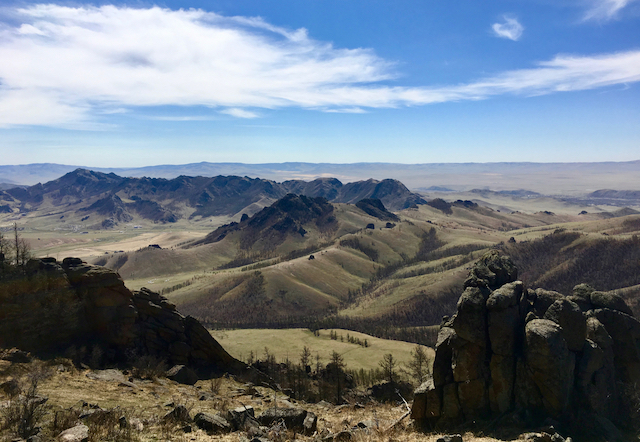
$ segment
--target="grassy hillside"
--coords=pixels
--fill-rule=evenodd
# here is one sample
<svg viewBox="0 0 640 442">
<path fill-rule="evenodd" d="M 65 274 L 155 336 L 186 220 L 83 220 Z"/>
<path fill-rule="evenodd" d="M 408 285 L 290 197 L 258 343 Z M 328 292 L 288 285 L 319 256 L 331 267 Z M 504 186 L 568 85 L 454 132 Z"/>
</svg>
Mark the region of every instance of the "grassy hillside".
<svg viewBox="0 0 640 442">
<path fill-rule="evenodd" d="M 507 216 L 485 208 L 457 206 L 448 214 L 428 206 L 402 211 L 398 221 L 389 225 L 351 205 L 336 205 L 334 211 L 337 223 L 334 233 L 314 250 L 313 226 L 303 225 L 308 232 L 304 245 L 310 253 L 290 259 L 285 253 L 291 249 L 291 243 L 301 238 L 288 238 L 270 254 L 244 255 L 251 259 L 245 262 L 237 261 L 239 267 L 191 275 L 188 284 L 175 290 L 170 287 L 164 292 L 186 312 L 216 326 L 288 326 L 320 320 L 328 314 L 339 314 L 339 319 L 378 318 L 388 323 L 421 326 L 438 323 L 442 315 L 451 313 L 470 262 L 487 249 L 509 238 L 509 233 L 501 230 Z M 190 252 L 218 244 L 227 251 L 240 242 L 233 231 L 213 244 L 206 244 L 193 248 Z M 519 220 L 523 216 L 519 214 L 509 224 L 515 226 L 529 226 Z M 540 227 L 545 224 L 532 218 Z M 497 227 L 491 229 L 490 219 Z M 262 261 L 248 263 L 263 257 Z M 374 228 L 365 228 L 372 223 Z"/>
<path fill-rule="evenodd" d="M 629 236 L 625 235 L 618 237 L 589 235 L 576 231 L 558 230 L 538 240 L 505 245 L 503 249 L 514 261 L 520 270 L 519 277 L 531 287 L 550 287 L 564 293 L 569 293 L 574 286 L 580 283 L 588 283 L 596 289 L 605 291 L 619 289 L 635 285 L 640 281 L 640 242 L 637 235 Z M 622 221 L 622 227 L 632 225 L 636 217 Z"/>
<path fill-rule="evenodd" d="M 184 311 L 216 327 L 285 327 L 319 325 L 329 328 L 348 328 L 381 336 L 428 342 L 435 334 L 425 326 L 438 324 L 443 316 L 453 312 L 469 267 L 490 247 L 500 247 L 516 261 L 527 284 L 568 292 L 577 282 L 588 282 L 600 290 L 621 290 L 638 283 L 637 250 L 633 237 L 640 229 L 640 215 L 623 216 L 563 211 L 537 210 L 532 213 L 494 209 L 469 200 L 439 201 L 394 213 L 394 218 L 373 200 L 361 205 L 329 204 L 323 199 L 289 196 L 271 207 L 234 221 L 218 218 L 179 220 L 169 228 L 161 223 L 134 225 L 121 231 L 82 232 L 77 229 L 51 232 L 51 226 L 65 226 L 57 216 L 39 217 L 39 225 L 27 215 L 23 234 L 41 255 L 77 254 L 87 260 L 116 269 L 132 289 L 146 287 L 164 293 Z M 471 194 L 505 204 L 509 198 L 522 203 L 528 198 L 482 191 Z M 554 209 L 568 204 L 555 200 Z M 539 198 L 534 209 L 542 208 Z"/>
<path fill-rule="evenodd" d="M 247 360 L 252 351 L 256 359 L 264 358 L 265 348 L 274 356 L 278 362 L 288 360 L 297 364 L 304 347 L 310 348 L 314 364 L 318 355 L 322 364 L 329 363 L 332 351 L 338 352 L 343 358 L 347 368 L 353 370 L 362 370 L 379 369 L 379 363 L 385 354 L 392 353 L 400 368 L 411 361 L 411 353 L 415 348 L 414 344 L 387 340 L 348 330 L 336 329 L 326 329 L 320 330 L 318 336 L 308 329 L 238 329 L 234 330 L 211 330 L 212 334 L 230 354 L 241 360 Z M 363 344 L 366 339 L 367 347 L 348 341 L 348 337 L 359 339 Z M 434 355 L 433 350 L 425 347 L 430 362 Z M 333 341 L 330 336 L 333 332 L 337 333 L 338 339 Z"/>
<path fill-rule="evenodd" d="M 215 242 L 170 250 L 145 249 L 132 254 L 119 270 L 132 286 L 149 286 L 164 293 L 184 311 L 217 327 L 281 327 L 319 323 L 329 326 L 346 327 L 385 336 L 395 335 L 399 328 L 420 327 L 439 323 L 442 316 L 453 312 L 469 267 L 484 251 L 502 244 L 507 254 L 512 254 L 522 269 L 522 279 L 560 290 L 570 290 L 574 280 L 583 279 L 584 271 L 576 271 L 572 278 L 552 268 L 566 266 L 558 254 L 565 243 L 554 240 L 553 232 L 564 228 L 572 239 L 596 243 L 603 238 L 630 238 L 635 227 L 635 217 L 588 220 L 582 215 L 557 215 L 544 211 L 531 214 L 503 212 L 461 201 L 448 205 L 448 211 L 426 205 L 398 212 L 399 220 L 391 225 L 367 214 L 356 206 L 343 204 L 333 205 L 335 223 L 330 233 L 322 232 L 314 218 L 295 227 L 291 234 L 281 236 L 268 252 L 262 246 L 242 248 L 243 229 L 226 232 L 218 228 Z M 631 274 L 619 287 L 602 286 L 608 290 L 632 284 L 635 275 Z M 536 261 L 540 269 L 532 276 Z M 304 236 L 296 233 L 301 227 L 305 230 Z M 255 225 L 251 236 L 257 238 Z M 384 329 L 374 324 L 385 323 Z M 278 215 L 278 223 L 285 217 Z"/>
</svg>

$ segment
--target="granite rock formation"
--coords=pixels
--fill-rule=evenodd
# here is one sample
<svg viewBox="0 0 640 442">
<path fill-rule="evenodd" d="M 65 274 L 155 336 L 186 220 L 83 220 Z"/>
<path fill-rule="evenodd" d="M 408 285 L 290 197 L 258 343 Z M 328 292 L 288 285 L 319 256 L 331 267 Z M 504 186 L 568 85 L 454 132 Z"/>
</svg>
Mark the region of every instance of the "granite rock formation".
<svg viewBox="0 0 640 442">
<path fill-rule="evenodd" d="M 144 288 L 139 291 L 130 291 L 116 272 L 106 268 L 87 264 L 78 258 L 66 258 L 61 263 L 52 258 L 29 260 L 24 277 L 0 282 L 0 347 L 15 347 L 29 351 L 54 354 L 73 346 L 99 346 L 109 360 L 116 362 L 134 357 L 151 355 L 172 365 L 186 365 L 201 373 L 236 372 L 243 370 L 243 364 L 230 356 L 199 322 L 191 316 L 183 316 L 163 296 Z"/>
<path fill-rule="evenodd" d="M 492 250 L 482 257 L 471 270 L 458 303 L 457 312 L 452 318 L 444 317 L 438 336 L 432 378 L 416 390 L 412 416 L 418 424 L 428 427 L 445 428 L 478 420 L 511 418 L 532 425 L 539 424 L 550 418 L 558 422 L 600 422 L 599 427 L 602 431 L 619 420 L 620 388 L 640 382 L 640 324 L 624 301 L 615 295 L 598 292 L 585 284 L 577 285 L 569 296 L 541 289 L 526 289 L 521 281 L 517 281 L 517 270 L 509 259 Z"/>
</svg>

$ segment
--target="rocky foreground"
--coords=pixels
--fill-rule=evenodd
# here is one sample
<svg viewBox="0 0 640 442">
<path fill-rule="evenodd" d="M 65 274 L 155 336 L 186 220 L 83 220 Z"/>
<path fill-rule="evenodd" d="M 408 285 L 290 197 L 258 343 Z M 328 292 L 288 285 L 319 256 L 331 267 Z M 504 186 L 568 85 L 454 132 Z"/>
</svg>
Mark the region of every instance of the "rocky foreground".
<svg viewBox="0 0 640 442">
<path fill-rule="evenodd" d="M 0 297 L 0 348 L 18 348 L 46 355 L 62 354 L 71 347 L 99 348 L 101 364 L 126 363 L 137 357 L 152 356 L 171 365 L 185 365 L 198 372 L 204 377 L 224 373 L 240 373 L 245 365 L 231 357 L 195 318 L 181 315 L 171 303 L 157 293 L 144 289 L 133 292 L 127 289 L 117 273 L 104 267 L 89 265 L 76 258 L 66 258 L 60 263 L 53 258 L 31 259 L 25 268 L 23 277 L 2 281 Z"/>
<path fill-rule="evenodd" d="M 572 294 L 567 296 L 554 291 L 526 289 L 521 281 L 517 281 L 517 270 L 509 259 L 494 251 L 487 254 L 476 264 L 464 284 L 465 290 L 458 302 L 457 312 L 452 318 L 445 318 L 438 336 L 432 378 L 417 390 L 411 416 L 423 428 L 452 428 L 465 424 L 480 427 L 519 427 L 552 426 L 580 440 L 626 440 L 619 428 L 629 428 L 631 421 L 638 416 L 637 400 L 640 377 L 640 324 L 624 301 L 616 295 L 598 292 L 583 284 L 575 287 Z"/>
<path fill-rule="evenodd" d="M 284 397 L 267 377 L 230 356 L 195 318 L 182 316 L 165 298 L 146 289 L 130 292 L 115 271 L 87 264 L 76 258 L 30 260 L 22 277 L 3 280 L 0 295 L 0 348 L 20 348 L 0 352 L 1 437 L 21 436 L 26 440 L 94 441 L 101 440 L 312 440 L 316 441 L 385 440 L 437 440 L 436 436 L 416 431 L 462 431 L 498 435 L 505 440 L 520 438 L 537 441 L 622 441 L 637 437 L 635 424 L 640 416 L 640 324 L 622 299 L 579 284 L 568 297 L 554 291 L 527 289 L 517 278 L 517 270 L 509 259 L 492 250 L 472 268 L 455 315 L 442 321 L 431 378 L 417 390 L 411 411 L 407 404 L 382 405 L 364 394 L 353 396 L 367 399 L 337 406 L 326 403 L 310 404 Z M 443 441 L 481 440 L 470 434 L 442 436 Z M 161 369 L 152 362 L 166 361 L 170 370 Z M 121 366 L 121 370 L 96 370 L 103 366 Z M 26 351 L 45 358 L 45 363 L 29 355 Z"/>
</svg>

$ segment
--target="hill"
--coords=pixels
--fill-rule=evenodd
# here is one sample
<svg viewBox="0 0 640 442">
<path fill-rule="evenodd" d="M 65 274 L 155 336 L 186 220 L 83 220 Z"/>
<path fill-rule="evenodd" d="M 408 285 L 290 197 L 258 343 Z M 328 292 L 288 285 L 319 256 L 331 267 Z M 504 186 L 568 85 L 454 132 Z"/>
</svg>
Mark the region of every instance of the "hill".
<svg viewBox="0 0 640 442">
<path fill-rule="evenodd" d="M 269 251 L 274 249 L 285 241 L 288 236 L 294 235 L 304 238 L 307 232 L 302 225 L 313 222 L 320 232 L 327 233 L 337 228 L 336 218 L 333 214 L 333 207 L 324 197 L 309 198 L 303 195 L 288 194 L 270 206 L 263 209 L 251 217 L 246 216 L 238 223 L 232 223 L 220 227 L 192 245 L 208 244 L 221 241 L 231 234 L 238 232 L 240 248 L 244 250 L 261 251 Z"/>
<path fill-rule="evenodd" d="M 279 183 L 267 180 L 235 177 L 124 178 L 114 174 L 77 170 L 53 182 L 24 189 L 13 189 L 2 194 L 11 213 L 0 214 L 3 229 L 11 228 L 13 221 L 42 257 L 70 253 L 117 271 L 134 288 L 148 287 L 163 293 L 184 310 L 215 327 L 289 327 L 316 324 L 336 328 L 349 328 L 379 335 L 421 341 L 434 336 L 431 327 L 453 311 L 469 264 L 489 248 L 532 245 L 558 228 L 581 234 L 567 250 L 602 250 L 599 245 L 577 246 L 614 238 L 627 242 L 638 229 L 636 213 L 630 209 L 595 212 L 593 207 L 576 206 L 524 190 L 502 192 L 480 191 L 450 194 L 450 198 L 431 199 L 427 204 L 413 205 L 417 198 L 400 183 L 389 180 L 343 184 L 332 178 Z M 602 290 L 625 290 L 634 297 L 633 274 L 619 279 L 624 285 L 599 286 L 585 275 L 587 271 L 596 272 L 593 259 L 578 260 L 581 266 L 571 268 L 571 254 L 555 248 L 553 253 L 524 254 L 523 270 L 542 259 L 552 264 L 539 279 L 548 286 L 569 270 L 577 274 L 566 281 L 588 281 Z M 532 211 L 504 210 L 505 205 L 523 207 L 532 202 Z M 598 271 L 600 276 L 617 275 L 617 269 L 610 267 Z M 313 196 L 287 193 L 287 189 L 323 195 Z M 500 208 L 488 206 L 485 201 L 498 201 Z M 392 202 L 391 206 L 374 195 Z"/>
<path fill-rule="evenodd" d="M 576 283 L 587 282 L 603 291 L 624 290 L 637 284 L 636 251 L 633 237 L 637 216 L 604 220 L 580 221 L 580 215 L 569 217 L 545 214 L 505 214 L 478 206 L 452 204 L 450 215 L 429 206 L 398 212 L 399 221 L 390 229 L 379 223 L 374 230 L 363 228 L 369 218 L 355 207 L 337 205 L 334 211 L 338 227 L 332 241 L 302 249 L 307 255 L 274 254 L 254 262 L 235 263 L 238 267 L 197 275 L 183 287 L 168 291 L 167 295 L 183 309 L 212 326 L 223 327 L 272 327 L 301 326 L 340 327 L 388 337 L 392 336 L 410 340 L 433 339 L 433 332 L 427 326 L 438 324 L 443 316 L 453 313 L 470 262 L 492 247 L 502 248 L 522 269 L 522 278 L 532 287 L 544 286 L 570 291 Z M 347 233 L 348 222 L 357 214 L 360 220 L 360 229 Z M 240 240 L 229 235 L 222 240 L 230 246 Z M 553 233 L 562 225 L 566 226 L 568 233 Z M 630 290 L 627 298 L 633 297 L 634 291 Z M 633 309 L 638 304 L 629 299 Z M 620 266 L 621 260 L 630 264 Z"/>
</svg>

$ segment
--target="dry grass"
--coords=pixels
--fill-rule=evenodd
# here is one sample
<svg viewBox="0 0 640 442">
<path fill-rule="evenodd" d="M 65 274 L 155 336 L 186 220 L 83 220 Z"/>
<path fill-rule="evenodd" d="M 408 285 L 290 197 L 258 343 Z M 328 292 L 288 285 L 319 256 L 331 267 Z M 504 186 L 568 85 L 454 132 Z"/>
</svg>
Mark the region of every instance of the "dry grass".
<svg viewBox="0 0 640 442">
<path fill-rule="evenodd" d="M 385 431 L 406 412 L 406 407 L 372 403 L 363 407 L 353 405 L 335 406 L 297 402 L 269 389 L 257 386 L 258 396 L 243 395 L 243 383 L 227 377 L 223 377 L 210 381 L 200 381 L 194 386 L 186 386 L 164 379 L 149 381 L 134 380 L 136 388 L 125 386 L 116 381 L 94 380 L 87 377 L 88 370 L 68 370 L 69 364 L 51 364 L 52 376 L 40 383 L 38 393 L 49 398 L 47 402 L 49 410 L 42 423 L 42 440 L 52 440 L 61 430 L 82 422 L 90 427 L 90 441 L 148 442 L 153 441 L 203 442 L 210 441 L 237 442 L 241 433 L 211 436 L 194 426 L 192 432 L 186 434 L 181 423 L 165 421 L 161 418 L 176 405 L 186 405 L 193 417 L 198 411 L 213 413 L 246 405 L 254 407 L 256 415 L 277 403 L 281 407 L 301 407 L 316 414 L 318 418 L 318 434 L 327 434 L 352 429 L 360 422 L 367 422 L 373 427 L 366 431 L 355 431 L 355 441 L 387 442 L 394 441 L 435 441 L 438 435 L 426 435 L 414 431 L 410 419 L 405 419 L 393 430 Z M 13 369 L 8 371 L 5 363 L 0 383 L 12 377 L 22 379 L 43 366 L 38 361 L 28 364 L 13 364 Z M 311 441 L 314 437 L 281 431 L 279 440 L 286 441 L 292 440 Z M 126 428 L 120 427 L 120 420 L 124 416 L 129 423 L 136 421 L 145 426 L 142 431 L 131 425 Z M 469 433 L 463 440 L 475 442 L 487 442 L 497 440 L 489 438 L 475 438 Z M 203 392 L 215 393 L 214 400 L 198 400 Z M 89 418 L 80 418 L 80 411 L 97 410 Z M 0 432 L 0 440 L 12 440 L 9 432 Z M 5 399 L 0 392 L 0 404 Z"/>
</svg>

